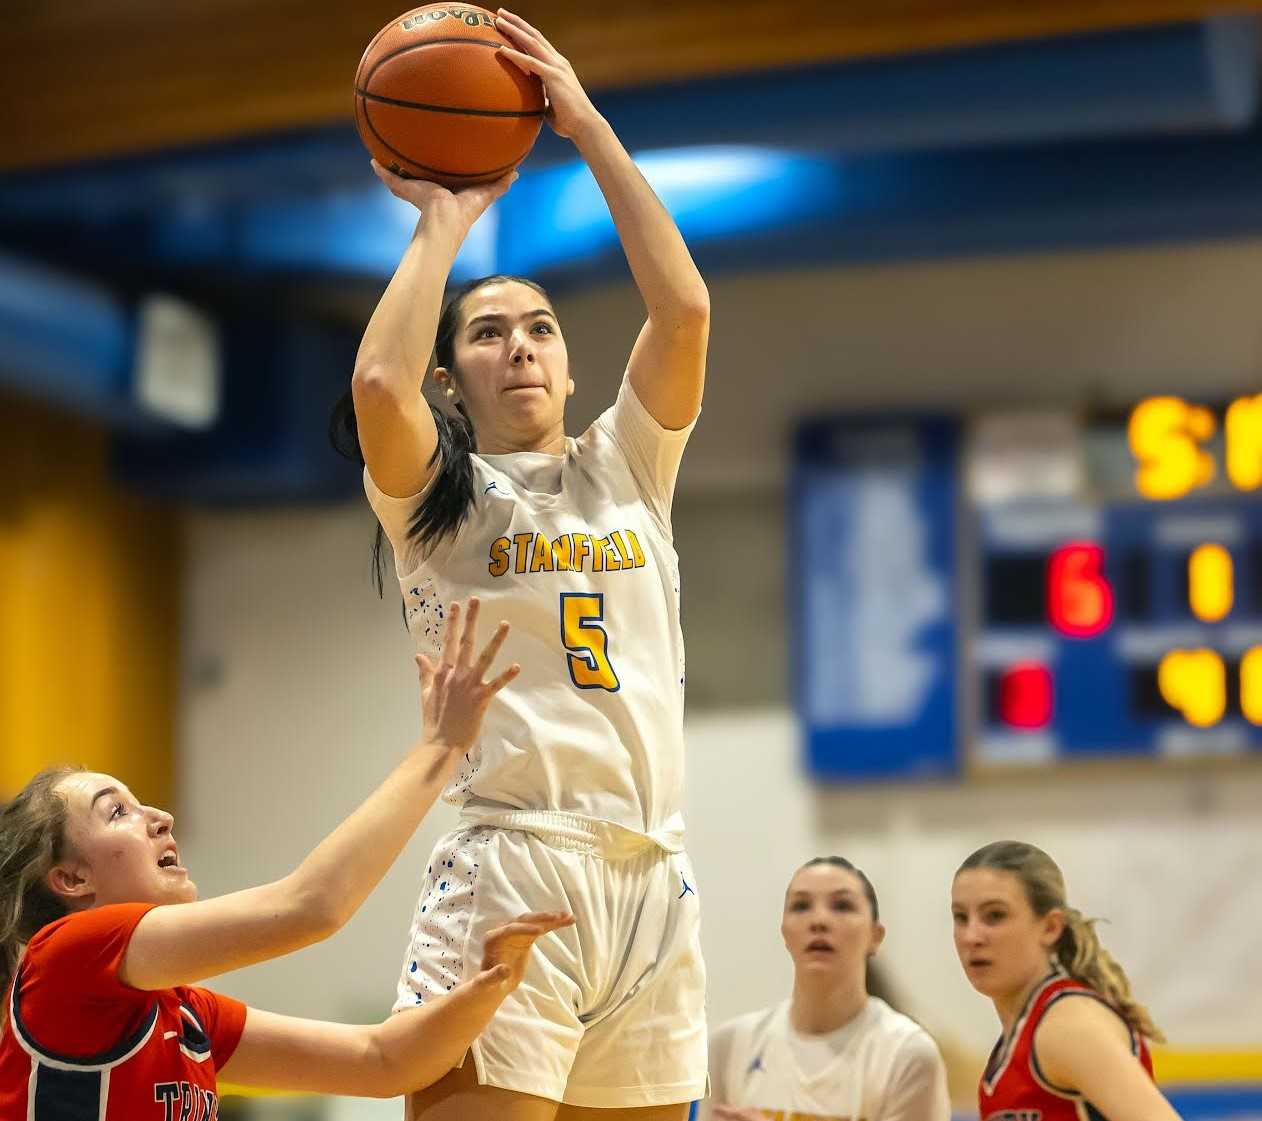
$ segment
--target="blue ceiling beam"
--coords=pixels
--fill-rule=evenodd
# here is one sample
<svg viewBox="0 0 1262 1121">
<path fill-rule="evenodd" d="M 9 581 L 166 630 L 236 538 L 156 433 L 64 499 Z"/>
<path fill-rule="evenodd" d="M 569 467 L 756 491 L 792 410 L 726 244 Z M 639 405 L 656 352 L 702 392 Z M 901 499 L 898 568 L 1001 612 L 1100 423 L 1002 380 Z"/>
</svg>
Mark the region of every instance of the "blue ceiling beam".
<svg viewBox="0 0 1262 1121">
<path fill-rule="evenodd" d="M 1262 232 L 1262 129 L 1223 135 L 967 151 L 849 155 L 728 147 L 636 153 L 639 164 L 677 221 L 699 262 L 708 267 L 745 267 L 821 260 L 846 261 L 1186 239 Z M 415 221 L 415 210 L 378 186 L 328 202 L 248 209 L 237 217 L 231 238 L 214 240 L 200 256 L 188 231 L 168 227 L 154 248 L 157 261 L 176 269 L 199 263 L 228 272 L 347 276 L 380 281 L 393 273 Z M 495 272 L 537 275 L 554 284 L 576 283 L 623 269 L 616 231 L 590 172 L 577 161 L 527 173 L 478 225 L 452 271 L 455 281 Z"/>
<path fill-rule="evenodd" d="M 11 256 L 0 256 L 0 383 L 48 404 L 65 405 L 113 424 L 143 429 L 156 423 L 131 401 L 129 394 L 134 347 L 133 316 L 125 303 L 103 286 L 55 272 L 39 264 Z"/>
</svg>

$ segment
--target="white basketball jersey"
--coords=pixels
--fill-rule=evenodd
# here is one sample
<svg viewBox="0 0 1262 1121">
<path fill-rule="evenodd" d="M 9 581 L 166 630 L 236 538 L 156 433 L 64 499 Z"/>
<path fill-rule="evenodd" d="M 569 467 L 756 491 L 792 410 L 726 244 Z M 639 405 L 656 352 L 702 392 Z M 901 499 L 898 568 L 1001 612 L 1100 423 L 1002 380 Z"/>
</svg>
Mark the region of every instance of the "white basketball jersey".
<svg viewBox="0 0 1262 1121">
<path fill-rule="evenodd" d="M 759 1109 L 772 1121 L 949 1121 L 950 1109 L 944 1064 L 932 1038 L 917 1024 L 876 997 L 869 997 L 862 1013 L 830 1037 L 836 1054 L 822 1065 L 807 1056 L 804 1038 L 793 1030 L 789 1018 L 789 1002 L 741 1017 L 714 1031 L 711 1042 L 711 1095 L 708 1103 Z"/>
<path fill-rule="evenodd" d="M 506 811 L 562 811 L 609 822 L 652 837 L 671 852 L 682 848 L 684 650 L 680 627 L 678 566 L 670 528 L 670 507 L 680 459 L 692 427 L 673 432 L 658 425 L 625 380 L 615 403 L 559 455 L 529 452 L 472 456 L 475 498 L 465 524 L 428 555 L 406 533 L 422 498 L 396 499 L 382 494 L 365 471 L 365 491 L 393 546 L 407 620 L 419 652 L 434 654 L 442 648 L 446 604 L 476 595 L 482 600 L 483 641 L 501 618 L 513 627 L 494 671 L 518 661 L 522 673 L 492 701 L 481 736 L 444 795 L 470 823 L 502 821 Z"/>
</svg>

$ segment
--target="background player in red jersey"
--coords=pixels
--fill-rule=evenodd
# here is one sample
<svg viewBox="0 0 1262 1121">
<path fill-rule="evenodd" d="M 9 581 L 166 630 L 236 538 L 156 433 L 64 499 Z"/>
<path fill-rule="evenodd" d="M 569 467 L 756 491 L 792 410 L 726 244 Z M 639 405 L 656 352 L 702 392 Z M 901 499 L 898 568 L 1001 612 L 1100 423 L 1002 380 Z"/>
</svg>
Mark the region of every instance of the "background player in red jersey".
<svg viewBox="0 0 1262 1121">
<path fill-rule="evenodd" d="M 1178 1115 L 1154 1084 L 1147 1040 L 1164 1041 L 1146 1009 L 1133 998 L 1125 971 L 1099 943 L 1092 921 L 1067 904 L 1063 873 L 1045 852 L 1029 844 L 1005 841 L 989 844 L 968 857 L 957 872 L 951 892 L 956 950 L 971 985 L 993 1001 L 1003 1029 L 978 1088 L 981 1121 L 1178 1121 Z"/>
<path fill-rule="evenodd" d="M 201 902 L 179 857 L 169 813 L 141 804 L 120 780 L 70 767 L 41 773 L 0 814 L 0 993 L 0 1117 L 64 1121 L 212 1121 L 218 1115 L 217 1074 L 246 1085 L 381 1097 L 398 1095 L 431 1084 L 454 1066 L 522 976 L 535 939 L 574 920 L 562 913 L 526 914 L 489 935 L 480 973 L 453 991 L 371 1027 L 333 1024 L 273 1015 L 192 985 L 204 978 L 279 956 L 327 937 L 347 922 L 395 859 L 474 740 L 490 698 L 518 673 L 515 665 L 490 682 L 484 680 L 508 630 L 504 623 L 480 655 L 473 649 L 478 604 L 473 600 L 464 623 L 457 603 L 447 624 L 454 629 L 438 664 L 420 657 L 425 735 L 382 785 L 290 874 L 272 883 Z"/>
</svg>

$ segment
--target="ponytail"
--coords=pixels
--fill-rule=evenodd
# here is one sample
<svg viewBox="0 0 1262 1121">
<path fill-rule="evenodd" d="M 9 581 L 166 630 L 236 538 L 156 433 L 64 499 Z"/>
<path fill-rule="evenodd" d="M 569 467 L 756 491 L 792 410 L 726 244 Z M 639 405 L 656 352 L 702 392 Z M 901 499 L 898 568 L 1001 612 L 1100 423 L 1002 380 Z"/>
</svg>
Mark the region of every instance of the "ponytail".
<svg viewBox="0 0 1262 1121">
<path fill-rule="evenodd" d="M 6 997 L 25 944 L 38 930 L 69 912 L 47 886 L 46 875 L 64 854 L 66 815 L 66 804 L 55 788 L 66 776 L 83 771 L 78 767 L 49 768 L 36 775 L 17 796 L 0 810 L 0 1001 Z M 0 1024 L 4 1023 L 8 1002 L 0 1006 Z"/>
<path fill-rule="evenodd" d="M 456 404 L 457 415 L 451 416 L 430 405 L 439 439 L 431 464 L 437 459 L 438 470 L 409 527 L 409 535 L 431 548 L 447 536 L 456 533 L 466 520 L 474 500 L 474 480 L 470 455 L 477 448 L 473 424 L 462 404 Z"/>
<path fill-rule="evenodd" d="M 438 462 L 439 469 L 409 526 L 408 535 L 431 549 L 448 535 L 456 532 L 466 519 L 474 501 L 473 473 L 469 455 L 477 448 L 473 425 L 462 405 L 457 405 L 458 415 L 452 416 L 430 404 L 437 435 L 437 445 L 428 465 Z M 348 389 L 333 407 L 328 430 L 330 444 L 339 454 L 364 468 L 365 462 L 359 440 L 352 394 Z M 383 552 L 385 537 L 383 527 L 378 522 L 371 551 L 370 571 L 379 599 L 384 595 L 384 575 Z"/>
<path fill-rule="evenodd" d="M 1155 1024 L 1147 1008 L 1133 997 L 1129 980 L 1123 968 L 1101 944 L 1095 930 L 1097 919 L 1087 919 L 1078 909 L 1066 906 L 1064 910 L 1066 925 L 1053 950 L 1058 962 L 1069 975 L 1091 987 L 1103 997 L 1138 1034 L 1160 1043 L 1165 1042 L 1165 1036 Z"/>
<path fill-rule="evenodd" d="M 1108 1002 L 1136 1033 L 1157 1042 L 1164 1042 L 1165 1038 L 1146 1008 L 1133 997 L 1129 981 L 1122 967 L 1100 943 L 1094 928 L 1097 920 L 1087 918 L 1066 903 L 1066 891 L 1062 872 L 1049 855 L 1035 846 L 1017 841 L 999 841 L 987 845 L 970 855 L 956 873 L 975 868 L 986 868 L 1011 873 L 1020 881 L 1032 910 L 1041 917 L 1056 909 L 1065 914 L 1065 928 L 1052 949 L 1056 961 L 1070 976 L 1089 986 Z"/>
</svg>

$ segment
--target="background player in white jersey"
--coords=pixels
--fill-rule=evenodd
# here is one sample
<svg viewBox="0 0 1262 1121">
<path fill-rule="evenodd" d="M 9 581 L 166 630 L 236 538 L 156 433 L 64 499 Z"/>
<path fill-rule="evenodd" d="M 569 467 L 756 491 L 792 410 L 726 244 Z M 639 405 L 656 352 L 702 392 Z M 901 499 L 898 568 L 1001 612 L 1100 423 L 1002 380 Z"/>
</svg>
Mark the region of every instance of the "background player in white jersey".
<svg viewBox="0 0 1262 1121">
<path fill-rule="evenodd" d="M 916 1023 L 868 992 L 866 973 L 869 958 L 877 952 L 885 934 L 874 889 L 865 875 L 842 857 L 813 858 L 795 873 L 785 896 L 782 935 L 795 968 L 792 997 L 771 1008 L 746 1014 L 720 1027 L 713 1035 L 710 1061 L 711 1095 L 703 1110 L 711 1121 L 936 1121 L 949 1121 L 950 1111 L 945 1068 L 934 1040 Z"/>
<path fill-rule="evenodd" d="M 485 932 L 528 900 L 575 909 L 577 923 L 531 971 L 455 1073 L 409 1102 L 410 1115 L 423 1121 L 613 1117 L 676 1121 L 704 1091 L 706 1054 L 696 883 L 683 850 L 683 653 L 670 510 L 677 467 L 701 402 L 709 318 L 708 292 L 676 227 L 561 55 L 530 24 L 502 11 L 497 24 L 517 47 L 503 55 L 544 80 L 552 128 L 573 141 L 606 198 L 647 313 L 615 403 L 577 439 L 565 436 L 564 405 L 572 389 L 566 347 L 550 299 L 534 282 L 499 276 L 465 287 L 439 316 L 449 268 L 470 226 L 511 181 L 456 192 L 376 171 L 390 189 L 422 211 L 416 231 L 364 334 L 352 384 L 354 420 L 335 418 L 335 436 L 353 437 L 366 465 L 365 488 L 394 551 L 409 626 L 422 653 L 442 644 L 445 604 L 473 593 L 513 627 L 505 651 L 523 672 L 492 704 L 480 740 L 446 794 L 462 811 L 461 828 L 437 845 L 418 902 L 396 1007 L 445 991 L 474 968 Z M 419 388 L 432 349 L 435 381 L 460 416 L 431 411 Z"/>
</svg>

